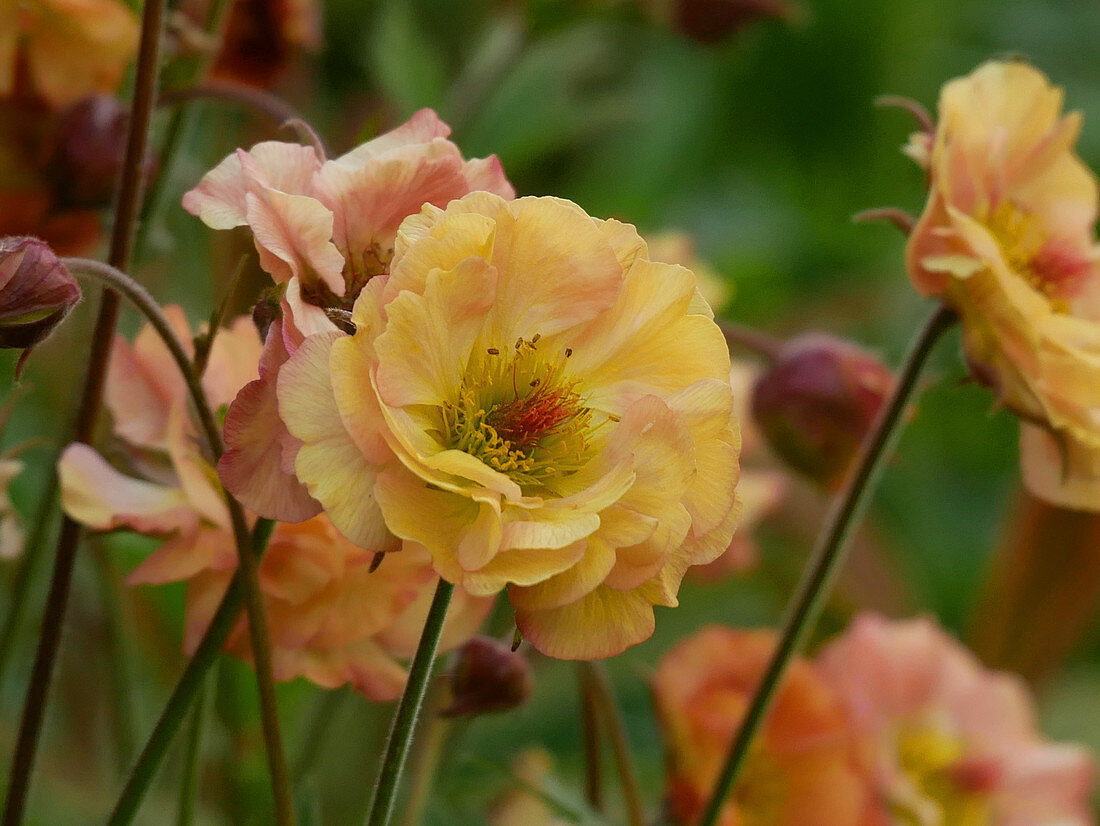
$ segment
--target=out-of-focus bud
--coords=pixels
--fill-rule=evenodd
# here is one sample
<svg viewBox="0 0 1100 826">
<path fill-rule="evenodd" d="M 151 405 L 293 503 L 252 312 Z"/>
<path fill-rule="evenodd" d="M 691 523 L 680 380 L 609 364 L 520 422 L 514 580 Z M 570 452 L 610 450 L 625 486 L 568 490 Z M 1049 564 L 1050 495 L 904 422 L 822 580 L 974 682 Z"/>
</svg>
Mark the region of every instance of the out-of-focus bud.
<svg viewBox="0 0 1100 826">
<path fill-rule="evenodd" d="M 850 343 L 824 334 L 807 334 L 791 340 L 783 345 L 774 364 L 759 377 L 753 391 L 752 411 L 754 419 L 777 454 L 795 469 L 830 488 L 841 482 L 862 441 L 894 383 L 894 376 L 878 359 Z"/>
<path fill-rule="evenodd" d="M 509 646 L 489 637 L 479 636 L 473 638 L 459 650 L 452 682 L 452 703 L 440 713 L 443 717 L 468 716 L 512 709 L 524 703 L 533 691 L 533 681 L 530 666 L 525 657 L 510 650 Z"/>
<path fill-rule="evenodd" d="M 29 349 L 46 338 L 80 300 L 81 292 L 77 282 L 47 244 L 35 238 L 13 237 L 0 239 L 0 347 Z M 25 356 L 20 361 L 20 369 Z"/>
<path fill-rule="evenodd" d="M 790 19 L 795 16 L 797 9 L 789 0 L 674 0 L 674 24 L 686 36 L 703 43 L 713 43 L 734 35 L 749 24 L 761 19 Z"/>
<path fill-rule="evenodd" d="M 117 179 L 124 161 L 128 113 L 117 98 L 103 93 L 81 98 L 62 113 L 54 138 L 54 144 L 47 170 L 54 192 L 57 206 L 63 208 L 100 208 L 109 205 L 113 198 Z"/>
</svg>

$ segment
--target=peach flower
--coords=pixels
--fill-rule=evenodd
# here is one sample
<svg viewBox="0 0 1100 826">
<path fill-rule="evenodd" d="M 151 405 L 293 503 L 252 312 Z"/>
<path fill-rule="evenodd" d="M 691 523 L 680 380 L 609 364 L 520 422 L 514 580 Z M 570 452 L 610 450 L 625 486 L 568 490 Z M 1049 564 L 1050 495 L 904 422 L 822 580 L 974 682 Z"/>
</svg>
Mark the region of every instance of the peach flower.
<svg viewBox="0 0 1100 826">
<path fill-rule="evenodd" d="M 854 767 L 852 737 L 843 707 L 809 662 L 796 659 L 786 675 L 729 800 L 720 813 L 719 826 L 860 826 L 868 793 L 866 780 Z M 772 631 L 746 631 L 710 625 L 678 645 L 661 660 L 653 679 L 653 694 L 667 749 L 668 793 L 667 804 L 672 824 L 690 826 L 700 817 L 726 757 L 727 750 L 774 649 L 776 638 Z"/>
<path fill-rule="evenodd" d="M 578 822 L 575 817 L 559 816 L 545 796 L 547 783 L 555 781 L 552 775 L 553 761 L 548 753 L 540 749 L 529 749 L 521 754 L 513 763 L 512 770 L 523 786 L 507 793 L 492 805 L 488 814 L 488 826 L 567 826 Z"/>
<path fill-rule="evenodd" d="M 653 605 L 673 605 L 687 567 L 711 561 L 726 549 L 737 520 L 738 433 L 733 419 L 727 346 L 688 269 L 648 261 L 644 242 L 629 225 L 592 219 L 573 203 L 551 198 L 526 198 L 510 202 L 489 193 L 474 193 L 440 208 L 430 205 L 401 225 L 389 276 L 368 281 L 353 311 L 354 336 L 336 332 L 308 337 L 279 374 L 277 406 L 291 434 L 303 443 L 295 462 L 296 473 L 344 534 L 363 547 L 378 547 L 389 533 L 428 550 L 440 575 L 477 595 L 495 594 L 507 585 L 520 631 L 541 652 L 563 659 L 610 657 L 653 633 Z"/>
<path fill-rule="evenodd" d="M 218 467 L 224 483 L 239 500 L 262 516 L 294 522 L 319 513 L 320 507 L 291 473 L 296 442 L 287 434 L 276 413 L 275 387 L 280 368 L 308 334 L 334 332 L 338 329 L 331 317 L 346 316 L 367 281 L 388 271 L 399 223 L 427 203 L 441 206 L 474 190 L 486 190 L 511 199 L 515 195 L 496 157 L 465 161 L 456 145 L 445 139 L 451 130 L 428 108 L 401 125 L 334 160 L 323 161 L 311 147 L 268 141 L 229 156 L 182 199 L 184 207 L 214 229 L 249 226 L 263 267 L 283 289 L 282 320 L 268 332 L 259 380 L 250 384 L 229 409 L 226 427 L 227 452 Z"/>
<path fill-rule="evenodd" d="M 1100 287 L 1094 226 L 1097 216 L 1097 180 L 1072 150 L 1082 123 L 1080 113 L 1061 115 L 1063 95 L 1040 72 L 1022 63 L 991 62 L 943 87 L 938 124 L 927 160 L 931 195 L 906 249 L 910 275 L 920 292 L 938 297 L 962 316 L 965 354 L 976 377 L 993 388 L 1002 402 L 1024 420 L 1023 477 L 1036 494 L 1060 505 L 1086 510 L 1100 510 Z"/>
<path fill-rule="evenodd" d="M 1011 675 L 986 671 L 974 657 L 928 619 L 892 622 L 868 613 L 855 620 L 846 633 L 823 649 L 818 660 L 821 672 L 842 701 L 861 737 L 861 763 L 875 784 L 876 798 L 868 814 L 867 825 L 914 824 L 921 826 L 1036 826 L 1040 824 L 1083 826 L 1093 823 L 1087 800 L 1095 785 L 1094 759 L 1082 747 L 1051 743 L 1037 732 L 1031 702 L 1021 680 Z"/>
<path fill-rule="evenodd" d="M 237 553 L 228 512 L 213 468 L 195 447 L 184 417 L 187 403 L 177 369 L 150 328 L 144 328 L 132 346 L 117 338 L 108 377 L 107 402 L 115 418 L 115 433 L 129 445 L 130 460 L 147 478 L 133 478 L 117 471 L 89 446 L 77 443 L 65 450 L 60 463 L 63 504 L 68 515 L 95 530 L 129 529 L 166 540 L 128 577 L 131 585 L 187 581 L 184 649 L 190 654 L 197 646 L 236 570 Z M 428 555 L 417 549 L 393 555 L 375 572 L 368 570 L 374 554 L 345 540 L 322 515 L 296 525 L 278 524 L 259 568 L 260 583 L 272 644 L 274 678 L 285 681 L 301 676 L 327 688 L 349 683 L 372 699 L 391 699 L 401 692 L 406 674 L 401 661 L 412 655 L 413 644 L 426 615 L 434 578 Z M 203 382 L 212 404 L 226 403 L 254 375 L 261 342 L 249 320 L 241 319 L 216 336 Z M 458 594 L 448 618 L 444 645 L 454 647 L 473 634 L 490 604 Z M 226 650 L 247 661 L 251 656 L 246 623 L 243 616 L 226 641 Z M 190 342 L 190 330 L 179 307 L 165 310 L 183 341 Z"/>
<path fill-rule="evenodd" d="M 21 49 L 33 89 L 55 109 L 88 94 L 116 90 L 138 46 L 139 29 L 136 15 L 121 0 L 0 0 L 0 97 L 13 94 Z"/>
</svg>

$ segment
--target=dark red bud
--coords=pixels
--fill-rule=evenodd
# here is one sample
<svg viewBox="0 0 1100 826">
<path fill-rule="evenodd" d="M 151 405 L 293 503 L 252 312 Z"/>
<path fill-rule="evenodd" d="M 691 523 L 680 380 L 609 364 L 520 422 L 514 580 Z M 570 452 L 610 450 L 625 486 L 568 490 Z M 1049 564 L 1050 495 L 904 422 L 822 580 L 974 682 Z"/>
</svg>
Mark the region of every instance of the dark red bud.
<svg viewBox="0 0 1100 826">
<path fill-rule="evenodd" d="M 822 334 L 808 334 L 793 339 L 782 346 L 775 362 L 758 379 L 753 391 L 752 414 L 770 444 L 779 456 L 795 469 L 828 487 L 839 485 L 894 382 L 893 374 L 876 358 L 848 342 Z"/>
<path fill-rule="evenodd" d="M 0 347 L 29 349 L 46 338 L 80 300 L 81 292 L 77 282 L 45 242 L 29 237 L 0 238 Z"/>
<path fill-rule="evenodd" d="M 114 96 L 97 94 L 78 100 L 62 113 L 54 137 L 53 149 L 47 168 L 59 208 L 102 208 L 111 203 L 124 159 L 128 112 Z"/>
<path fill-rule="evenodd" d="M 479 636 L 473 638 L 460 649 L 452 682 L 452 704 L 440 713 L 446 717 L 475 715 L 511 709 L 520 706 L 533 692 L 533 680 L 529 663 L 523 656 L 510 650 L 509 646 L 489 637 Z"/>
<path fill-rule="evenodd" d="M 787 0 L 674 0 L 675 26 L 685 35 L 699 42 L 706 43 L 717 42 L 734 35 L 749 24 L 762 19 L 789 19 L 795 14 L 795 7 Z"/>
</svg>

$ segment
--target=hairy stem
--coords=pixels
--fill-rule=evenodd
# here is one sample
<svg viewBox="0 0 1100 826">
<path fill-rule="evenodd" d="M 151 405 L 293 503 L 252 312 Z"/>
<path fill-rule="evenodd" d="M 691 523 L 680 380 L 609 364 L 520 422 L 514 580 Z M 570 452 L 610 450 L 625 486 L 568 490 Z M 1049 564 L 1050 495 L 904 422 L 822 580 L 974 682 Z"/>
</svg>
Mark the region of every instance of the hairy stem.
<svg viewBox="0 0 1100 826">
<path fill-rule="evenodd" d="M 63 517 L 35 659 L 24 703 L 10 774 L 2 824 L 6 826 L 19 826 L 23 820 L 27 797 L 63 626 L 77 550 L 82 533 L 79 523 Z M 159 49 L 165 13 L 165 0 L 146 0 L 142 14 L 141 34 L 126 147 L 110 243 L 109 262 L 120 269 L 128 269 L 134 240 L 135 220 L 140 208 L 145 156 L 159 65 Z M 108 360 L 118 317 L 119 297 L 113 290 L 105 290 L 101 299 L 74 430 L 74 440 L 88 442 L 93 435 L 100 410 Z"/>
<path fill-rule="evenodd" d="M 578 680 L 581 704 L 581 719 L 584 753 L 585 779 L 585 795 L 587 801 L 594 811 L 603 813 L 602 792 L 601 761 L 599 744 L 600 738 L 600 731 L 597 708 L 597 700 L 591 674 L 585 666 L 578 666 Z"/>
<path fill-rule="evenodd" d="M 406 686 L 394 715 L 387 741 L 383 760 L 366 821 L 367 826 L 388 826 L 391 818 L 399 784 L 408 753 L 417 718 L 426 692 L 448 608 L 454 588 L 452 584 L 440 579 L 410 668 Z"/>
<path fill-rule="evenodd" d="M 608 737 L 619 776 L 629 826 L 645 826 L 645 815 L 625 727 L 606 674 L 597 662 L 581 661 L 578 666 L 590 689 L 593 703 Z"/>
<path fill-rule="evenodd" d="M 763 724 L 779 683 L 805 636 L 815 623 L 825 597 L 843 561 L 849 535 L 857 523 L 893 440 L 900 430 L 899 426 L 927 358 L 940 337 L 957 319 L 952 311 L 939 306 L 931 315 L 915 339 L 906 357 L 892 395 L 880 413 L 875 425 L 864 441 L 856 462 L 821 531 L 813 554 L 790 605 L 776 649 L 727 754 L 727 759 L 698 826 L 714 826 L 729 795 L 755 735 Z"/>
<path fill-rule="evenodd" d="M 203 683 L 203 679 L 215 661 L 236 621 L 244 599 L 242 573 L 238 570 L 202 639 L 176 685 L 134 767 L 108 821 L 108 826 L 124 826 L 131 823 L 144 796 L 172 741 Z M 255 558 L 261 557 L 276 523 L 269 520 L 259 520 L 253 530 L 251 552 Z"/>
<path fill-rule="evenodd" d="M 242 506 L 226 491 L 225 497 L 236 542 L 250 635 L 260 697 L 261 717 L 275 801 L 276 823 L 280 826 L 289 826 L 294 819 L 291 789 L 282 741 L 271 662 L 270 647 L 259 582 L 258 561 L 251 551 L 247 519 Z M 90 259 L 66 258 L 65 263 L 71 271 L 95 277 L 128 298 L 149 321 L 166 346 L 182 373 L 215 462 L 224 451 L 221 434 L 205 392 L 187 353 L 158 304 L 146 290 L 116 268 Z"/>
</svg>

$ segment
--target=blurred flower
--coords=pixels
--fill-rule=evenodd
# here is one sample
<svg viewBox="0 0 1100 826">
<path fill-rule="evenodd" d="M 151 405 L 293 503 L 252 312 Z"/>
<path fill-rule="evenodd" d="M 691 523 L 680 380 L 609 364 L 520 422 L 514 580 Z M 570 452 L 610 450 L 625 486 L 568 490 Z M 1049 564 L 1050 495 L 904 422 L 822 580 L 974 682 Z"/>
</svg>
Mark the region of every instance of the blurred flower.
<svg viewBox="0 0 1100 826">
<path fill-rule="evenodd" d="M 796 8 L 790 0 L 673 0 L 674 25 L 685 35 L 702 43 L 713 43 L 731 37 L 757 20 L 774 19 L 790 20 L 796 13 Z"/>
<path fill-rule="evenodd" d="M 1031 702 L 1021 681 L 1010 675 L 986 671 L 973 656 L 931 622 L 924 619 L 894 622 L 866 613 L 855 620 L 846 633 L 827 646 L 819 656 L 820 671 L 843 702 L 861 738 L 860 760 L 876 787 L 876 799 L 866 824 L 987 824 L 991 826 L 1034 826 L 1038 824 L 1091 825 L 1088 800 L 1095 785 L 1094 761 L 1082 747 L 1050 743 L 1037 733 Z"/>
<path fill-rule="evenodd" d="M 46 170 L 53 184 L 56 207 L 60 209 L 89 208 L 97 209 L 108 206 L 112 201 L 124 159 L 129 114 L 116 97 L 105 94 L 97 94 L 80 99 L 62 112 L 52 139 L 52 149 Z"/>
<path fill-rule="evenodd" d="M 854 742 L 843 707 L 810 663 L 796 659 L 786 675 L 729 800 L 720 814 L 719 826 L 763 825 L 794 826 L 827 822 L 828 826 L 861 826 L 868 793 L 867 781 L 855 768 L 853 750 Z M 710 625 L 675 647 L 660 661 L 653 679 L 655 702 L 666 745 L 668 778 L 667 806 L 671 823 L 686 826 L 696 822 L 717 779 L 728 748 L 775 647 L 775 634 L 769 631 L 745 631 Z"/>
<path fill-rule="evenodd" d="M 35 238 L 0 238 L 0 347 L 26 350 L 19 361 L 18 374 L 30 349 L 50 335 L 80 300 L 81 292 L 77 282 L 47 244 Z"/>
<path fill-rule="evenodd" d="M 734 416 L 741 426 L 740 476 L 737 487 L 738 497 L 742 505 L 741 518 L 727 551 L 711 563 L 691 568 L 690 574 L 696 581 L 713 582 L 744 571 L 755 565 L 757 558 L 757 546 L 752 532 L 760 522 L 775 510 L 783 499 L 789 486 L 789 479 L 768 449 L 750 414 L 751 391 L 760 373 L 760 367 L 747 361 L 732 361 L 730 379 L 734 402 Z"/>
<path fill-rule="evenodd" d="M 184 197 L 183 206 L 215 230 L 247 225 L 252 231 L 262 265 L 284 289 L 281 321 L 268 332 L 259 381 L 249 384 L 229 410 L 226 426 L 227 451 L 218 469 L 225 485 L 246 505 L 261 515 L 288 521 L 304 520 L 321 509 L 292 473 L 296 445 L 276 415 L 275 385 L 280 368 L 308 334 L 338 331 L 326 311 L 348 311 L 368 280 L 388 271 L 399 223 L 427 203 L 441 206 L 473 190 L 487 190 L 509 198 L 515 195 L 495 157 L 465 161 L 456 145 L 445 139 L 451 130 L 430 110 L 422 110 L 401 126 L 332 161 L 321 161 L 311 147 L 269 141 L 228 157 Z"/>
<path fill-rule="evenodd" d="M 531 749 L 521 754 L 514 762 L 513 769 L 517 778 L 525 784 L 526 788 L 519 788 L 510 792 L 492 806 L 488 819 L 489 826 L 565 826 L 576 822 L 574 818 L 558 817 L 545 797 L 534 792 L 543 792 L 550 778 L 554 762 L 548 753 L 540 749 Z"/>
<path fill-rule="evenodd" d="M 136 15 L 121 0 L 3 0 L 0 4 L 0 96 L 11 95 L 15 90 L 20 63 L 24 60 L 31 88 L 55 109 L 90 93 L 116 90 L 137 48 L 140 31 Z"/>
<path fill-rule="evenodd" d="M 1038 71 L 1022 63 L 991 62 L 942 88 L 939 119 L 928 167 L 931 187 L 929 200 L 907 246 L 907 264 L 912 280 L 922 293 L 939 297 L 962 316 L 965 354 L 975 377 L 992 388 L 1001 402 L 1025 421 L 1024 477 L 1035 494 L 1067 507 L 1100 510 L 1100 284 L 1094 228 L 1097 216 L 1097 179 L 1072 150 L 1082 123 L 1079 113 L 1061 116 L 1063 95 Z M 1030 433 L 1036 427 L 1049 433 Z"/>
<path fill-rule="evenodd" d="M 123 475 L 86 444 L 69 445 L 60 462 L 63 504 L 68 515 L 95 530 L 124 528 L 165 539 L 165 543 L 131 573 L 130 584 L 187 581 L 184 649 L 191 654 L 203 635 L 237 567 L 237 553 L 228 512 L 213 470 L 188 436 L 182 381 L 152 329 L 145 327 L 132 347 L 116 339 L 106 393 L 115 421 L 115 432 L 132 447 L 131 462 L 143 471 L 144 479 Z M 393 699 L 403 687 L 405 671 L 399 660 L 409 657 L 426 614 L 434 577 L 427 554 L 418 548 L 391 556 L 377 571 L 369 572 L 373 553 L 346 541 L 324 516 L 295 525 L 279 524 L 260 564 L 259 578 L 272 644 L 273 671 L 277 680 L 302 676 L 327 688 L 349 683 L 372 699 Z M 261 342 L 248 319 L 240 319 L 217 335 L 202 382 L 213 403 L 232 398 L 237 389 L 253 376 Z M 473 600 L 459 593 L 448 617 L 443 645 L 453 647 L 472 635 L 490 605 L 487 600 Z M 243 617 L 226 642 L 226 650 L 247 661 L 251 658 L 247 624 Z M 166 311 L 184 342 L 191 341 L 186 319 L 177 307 Z"/>
<path fill-rule="evenodd" d="M 489 193 L 473 193 L 440 209 L 429 204 L 402 225 L 389 275 L 368 282 L 353 309 L 354 335 L 325 334 L 308 337 L 279 374 L 278 409 L 292 435 L 303 443 L 295 462 L 297 475 L 345 535 L 364 547 L 376 547 L 389 532 L 427 548 L 440 575 L 476 594 L 491 595 L 508 585 L 518 627 L 539 651 L 562 659 L 612 656 L 653 633 L 653 605 L 672 605 L 686 568 L 711 561 L 727 548 L 737 520 L 738 433 L 731 415 L 728 351 L 689 270 L 647 261 L 645 244 L 628 224 L 592 219 L 570 201 L 528 197 L 511 203 Z"/>
<path fill-rule="evenodd" d="M 0 560 L 8 560 L 16 558 L 22 553 L 24 542 L 24 535 L 19 516 L 8 494 L 8 490 L 12 482 L 22 471 L 25 465 L 23 461 L 9 457 L 0 457 Z"/>
<path fill-rule="evenodd" d="M 834 488 L 841 483 L 865 435 L 872 426 L 880 408 L 893 387 L 894 376 L 878 359 L 849 342 L 828 335 L 812 333 L 796 337 L 783 345 L 775 361 L 757 378 L 752 397 L 753 418 L 777 454 L 795 469 L 829 488 Z"/>
<path fill-rule="evenodd" d="M 467 716 L 507 710 L 518 707 L 528 699 L 534 687 L 531 669 L 526 657 L 511 650 L 509 645 L 489 637 L 477 636 L 468 641 L 458 652 L 451 682 L 452 701 L 440 716 Z"/>
<path fill-rule="evenodd" d="M 667 232 L 646 238 L 650 260 L 682 266 L 691 270 L 695 274 L 699 291 L 716 313 L 721 313 L 730 302 L 733 292 L 732 286 L 709 266 L 697 257 L 694 239 L 684 232 Z"/>
</svg>

